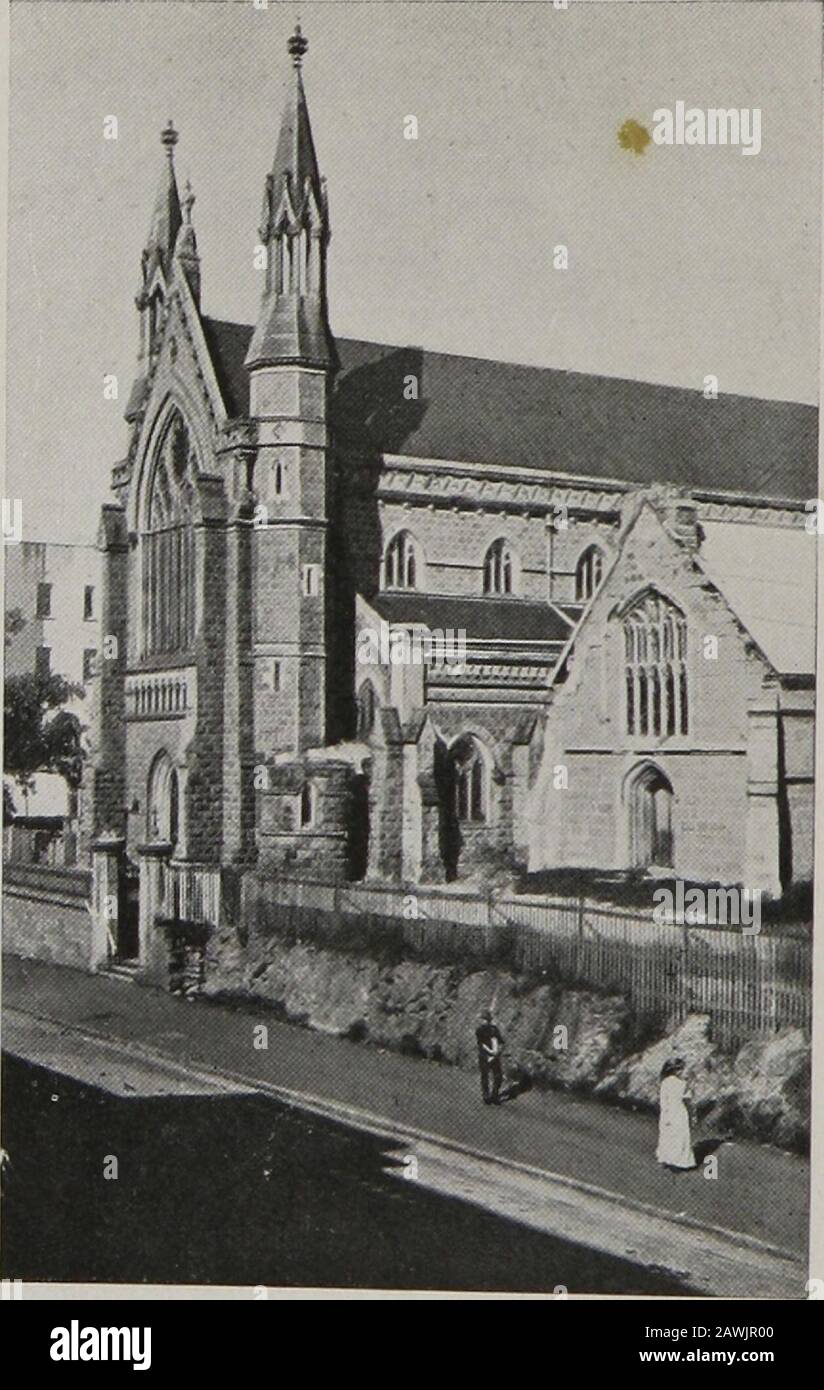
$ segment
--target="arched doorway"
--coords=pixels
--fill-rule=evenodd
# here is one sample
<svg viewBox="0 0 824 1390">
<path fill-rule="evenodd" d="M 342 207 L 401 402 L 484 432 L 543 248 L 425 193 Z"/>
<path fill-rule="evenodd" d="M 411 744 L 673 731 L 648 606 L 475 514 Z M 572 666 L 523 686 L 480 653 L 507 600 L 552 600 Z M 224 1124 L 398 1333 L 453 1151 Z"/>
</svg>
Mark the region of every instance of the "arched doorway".
<svg viewBox="0 0 824 1390">
<path fill-rule="evenodd" d="M 178 773 L 167 753 L 163 752 L 157 756 L 150 771 L 147 802 L 147 836 L 150 842 L 164 841 L 169 843 L 174 851 L 180 838 L 180 794 Z"/>
<path fill-rule="evenodd" d="M 440 803 L 440 852 L 447 880 L 452 881 L 458 877 L 458 866 L 461 853 L 465 846 L 467 835 L 488 825 L 490 804 L 490 772 L 488 760 L 481 743 L 473 734 L 465 733 L 457 738 L 449 747 L 437 744 L 435 774 Z"/>
<path fill-rule="evenodd" d="M 631 781 L 629 801 L 630 821 L 630 855 L 633 868 L 673 867 L 673 842 L 672 819 L 673 789 L 667 777 L 656 767 L 648 764 Z"/>
</svg>

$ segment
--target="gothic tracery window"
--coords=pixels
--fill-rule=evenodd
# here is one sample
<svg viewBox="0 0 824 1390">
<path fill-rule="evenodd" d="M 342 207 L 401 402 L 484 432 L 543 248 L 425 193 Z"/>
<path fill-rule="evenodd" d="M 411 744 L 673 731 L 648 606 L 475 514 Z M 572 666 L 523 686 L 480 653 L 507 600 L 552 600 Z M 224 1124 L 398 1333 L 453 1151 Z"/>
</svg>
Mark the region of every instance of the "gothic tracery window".
<svg viewBox="0 0 824 1390">
<path fill-rule="evenodd" d="M 416 589 L 419 569 L 416 543 L 408 531 L 401 531 L 394 536 L 386 551 L 384 570 L 384 583 L 386 588 L 407 589 Z"/>
<path fill-rule="evenodd" d="M 686 660 L 687 650 L 687 618 L 676 606 L 659 594 L 647 592 L 623 617 L 625 672 L 625 699 L 626 731 L 630 734 L 665 736 L 688 734 L 689 721 Z"/>
<path fill-rule="evenodd" d="M 484 563 L 484 594 L 510 594 L 514 592 L 515 584 L 515 558 L 512 550 L 504 539 L 497 539 L 487 552 Z"/>
<path fill-rule="evenodd" d="M 592 597 L 600 585 L 603 576 L 604 564 L 604 553 L 597 545 L 590 545 L 580 557 L 576 568 L 575 591 L 576 602 L 588 602 Z"/>
<path fill-rule="evenodd" d="M 189 651 L 195 636 L 195 554 L 192 512 L 197 463 L 195 451 L 186 425 L 181 415 L 175 411 L 166 429 L 157 453 L 151 478 L 145 529 L 142 539 L 142 655 L 164 654 Z"/>
</svg>

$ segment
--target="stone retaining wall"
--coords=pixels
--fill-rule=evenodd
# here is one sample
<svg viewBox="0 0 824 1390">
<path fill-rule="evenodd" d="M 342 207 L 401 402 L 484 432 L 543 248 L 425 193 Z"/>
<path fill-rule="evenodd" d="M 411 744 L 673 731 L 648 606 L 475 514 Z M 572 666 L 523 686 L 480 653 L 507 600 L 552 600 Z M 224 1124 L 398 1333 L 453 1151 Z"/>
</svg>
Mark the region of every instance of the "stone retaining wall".
<svg viewBox="0 0 824 1390">
<path fill-rule="evenodd" d="M 3 867 L 2 950 L 16 955 L 84 969 L 90 967 L 92 942 L 92 918 L 89 910 L 90 876 L 87 871 L 16 865 Z"/>
<path fill-rule="evenodd" d="M 636 1108 L 656 1109 L 659 1068 L 668 1055 L 685 1057 L 701 1134 L 751 1137 L 804 1153 L 809 1143 L 809 1041 L 800 1029 L 786 1029 L 775 1036 L 754 1040 L 731 1056 L 712 1043 L 708 1017 L 693 1016 L 669 1035 L 644 1036 L 623 996 L 564 986 L 548 978 L 465 962 L 450 964 L 349 952 L 268 932 L 237 933 L 228 926 L 211 938 L 204 993 L 213 998 L 245 998 L 269 1002 L 283 1018 L 296 1024 L 472 1070 L 477 1066 L 474 1034 L 482 1009 L 493 1007 L 505 1038 L 505 1069 L 511 1082 L 576 1090 Z"/>
</svg>

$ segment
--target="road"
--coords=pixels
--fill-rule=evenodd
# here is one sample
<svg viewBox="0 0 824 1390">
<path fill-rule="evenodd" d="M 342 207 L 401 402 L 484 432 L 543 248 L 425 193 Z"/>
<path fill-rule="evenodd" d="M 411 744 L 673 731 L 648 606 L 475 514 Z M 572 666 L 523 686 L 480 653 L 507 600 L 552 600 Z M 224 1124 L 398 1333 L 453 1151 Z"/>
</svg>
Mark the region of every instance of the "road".
<svg viewBox="0 0 824 1390">
<path fill-rule="evenodd" d="M 211 1267 L 188 1231 L 192 1266 L 162 1277 L 258 1283 L 332 1282 L 421 1287 L 654 1292 L 803 1298 L 808 1168 L 804 1160 L 754 1145 L 725 1143 L 718 1151 L 718 1179 L 706 1180 L 701 1171 L 672 1177 L 654 1163 L 654 1120 L 556 1093 L 528 1093 L 498 1110 L 482 1107 L 475 1078 L 457 1070 L 285 1025 L 260 1006 L 237 1008 L 183 1002 L 132 983 L 7 958 L 4 975 L 4 1048 L 20 1060 L 6 1094 L 5 1135 L 15 1131 L 16 1112 L 35 1113 L 48 1078 L 61 1078 L 71 1130 L 106 1142 L 98 1130 L 104 1100 L 110 1126 L 125 1125 L 124 1154 L 137 1142 L 129 1125 L 142 1109 L 145 1135 L 154 1133 L 162 1112 L 164 1147 L 144 1154 L 143 1186 L 131 1187 L 130 1208 L 120 1211 L 121 1228 L 129 1229 L 128 1212 L 149 1211 L 158 1185 L 177 1196 L 175 1210 L 202 1234 L 204 1212 L 227 1206 L 224 1229 L 234 1232 Z M 224 1136 L 225 1170 L 256 1174 L 245 1190 L 259 1198 L 239 1211 L 234 1180 L 218 1199 L 201 1169 L 214 1163 Z M 277 1230 L 302 1221 L 302 1259 L 260 1217 L 271 1207 L 273 1173 L 277 1192 L 291 1193 L 287 1212 L 278 1200 L 270 1214 Z M 50 1102 L 49 1120 L 19 1137 L 30 1153 L 68 1142 L 62 1130 L 44 1144 L 61 1104 Z M 143 1278 L 154 1279 L 161 1265 L 142 1237 L 129 1246 Z M 199 1129 L 223 1115 L 218 1133 L 202 1140 L 200 1163 L 191 1161 L 189 1114 Z M 238 1256 L 235 1232 L 248 1229 L 267 1239 L 262 1250 L 245 1240 L 254 1268 Z M 293 1135 L 287 1156 L 268 1154 L 263 1130 Z M 333 1217 L 325 1201 L 331 1184 L 312 1182 L 327 1160 L 337 1200 Z M 7 1264 L 3 1273 L 15 1277 L 82 1277 L 55 1269 L 38 1275 Z M 89 1183 L 71 1201 L 94 1225 Z M 255 1026 L 268 1028 L 268 1049 L 255 1048 Z M 319 1134 L 335 1156 L 318 1160 Z M 114 1268 L 125 1278 L 122 1241 Z M 27 1163 L 12 1152 L 17 1174 Z M 179 1172 L 189 1177 L 182 1201 Z"/>
</svg>

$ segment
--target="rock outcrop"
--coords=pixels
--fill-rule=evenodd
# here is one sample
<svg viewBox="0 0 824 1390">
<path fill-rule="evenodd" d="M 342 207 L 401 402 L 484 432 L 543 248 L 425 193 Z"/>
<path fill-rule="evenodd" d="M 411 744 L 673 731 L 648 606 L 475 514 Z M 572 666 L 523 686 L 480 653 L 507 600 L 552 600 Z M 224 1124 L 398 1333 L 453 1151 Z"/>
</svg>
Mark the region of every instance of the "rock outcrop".
<svg viewBox="0 0 824 1390">
<path fill-rule="evenodd" d="M 707 1015 L 693 1015 L 677 1028 L 642 1051 L 623 1059 L 594 1086 L 596 1096 L 651 1109 L 657 1104 L 660 1068 L 669 1057 L 682 1056 L 696 1115 L 705 1133 L 749 1137 L 797 1151 L 805 1151 L 809 1141 L 810 1105 L 810 1043 L 801 1030 L 787 1029 L 773 1036 L 750 1040 L 732 1057 L 721 1052 L 710 1039 L 710 1021 Z"/>
</svg>

